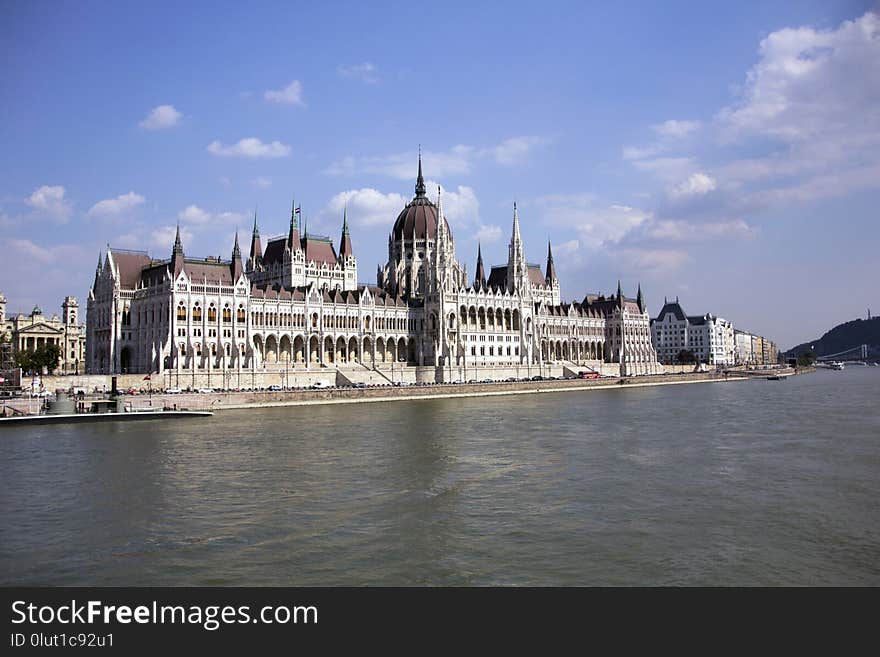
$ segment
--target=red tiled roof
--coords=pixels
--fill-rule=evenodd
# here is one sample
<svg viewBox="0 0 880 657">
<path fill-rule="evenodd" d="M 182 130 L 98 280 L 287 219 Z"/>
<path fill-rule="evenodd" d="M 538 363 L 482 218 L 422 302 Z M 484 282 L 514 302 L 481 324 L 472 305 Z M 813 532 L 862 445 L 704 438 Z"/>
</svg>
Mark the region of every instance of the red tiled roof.
<svg viewBox="0 0 880 657">
<path fill-rule="evenodd" d="M 111 256 L 118 270 L 121 288 L 132 289 L 136 287 L 141 278 L 141 273 L 144 268 L 150 266 L 151 262 L 151 258 L 145 253 L 128 252 L 117 252 L 111 250 Z"/>
<path fill-rule="evenodd" d="M 331 268 L 337 264 L 338 260 L 335 250 L 331 241 L 312 237 L 306 237 L 301 240 L 305 246 L 305 258 L 306 262 L 326 263 Z"/>
</svg>

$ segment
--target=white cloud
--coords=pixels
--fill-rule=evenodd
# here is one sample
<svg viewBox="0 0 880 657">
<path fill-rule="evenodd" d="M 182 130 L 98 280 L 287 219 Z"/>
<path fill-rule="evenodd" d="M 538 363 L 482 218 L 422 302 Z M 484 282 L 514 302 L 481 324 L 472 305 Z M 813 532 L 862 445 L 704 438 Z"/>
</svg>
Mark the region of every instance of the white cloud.
<svg viewBox="0 0 880 657">
<path fill-rule="evenodd" d="M 25 256 L 32 261 L 43 264 L 57 263 L 66 261 L 71 255 L 78 254 L 81 250 L 79 246 L 71 245 L 54 246 L 46 247 L 38 245 L 31 240 L 14 238 L 9 238 L 5 241 L 11 249 L 20 256 Z"/>
<path fill-rule="evenodd" d="M 236 224 L 244 222 L 247 219 L 248 215 L 244 213 L 238 212 L 225 211 L 213 215 L 216 222 L 227 224 Z"/>
<path fill-rule="evenodd" d="M 378 157 L 358 157 L 348 156 L 331 164 L 324 172 L 329 175 L 346 175 L 379 174 L 403 180 L 412 180 L 416 179 L 418 158 L 413 153 L 400 153 Z M 422 156 L 423 170 L 429 172 L 430 176 L 444 176 L 470 174 L 474 149 L 464 145 L 457 145 L 448 151 L 442 152 L 425 151 Z"/>
<path fill-rule="evenodd" d="M 259 177 L 250 181 L 252 185 L 260 189 L 268 189 L 272 184 L 271 180 L 264 177 Z"/>
<path fill-rule="evenodd" d="M 350 66 L 338 66 L 337 71 L 338 75 L 348 78 L 354 78 L 369 84 L 373 84 L 379 81 L 377 68 L 371 62 L 364 62 Z"/>
<path fill-rule="evenodd" d="M 242 139 L 235 144 L 227 146 L 216 140 L 207 146 L 208 152 L 215 156 L 224 157 L 267 158 L 279 158 L 289 156 L 291 152 L 291 147 L 278 141 L 273 141 L 269 143 L 264 143 L 258 138 L 251 137 Z"/>
<path fill-rule="evenodd" d="M 844 22 L 837 29 L 819 30 L 809 27 L 787 28 L 771 33 L 759 45 L 760 60 L 748 73 L 742 103 L 722 110 L 719 117 L 729 128 L 738 133 L 769 135 L 788 140 L 799 140 L 815 136 L 824 137 L 829 132 L 877 131 L 880 119 L 876 110 L 880 89 L 880 15 L 870 11 L 857 20 Z"/>
<path fill-rule="evenodd" d="M 628 268 L 640 272 L 647 272 L 653 274 L 666 273 L 680 268 L 689 261 L 690 257 L 686 251 L 671 249 L 648 249 L 633 248 L 620 250 L 619 254 L 623 263 Z"/>
<path fill-rule="evenodd" d="M 525 161 L 529 154 L 536 148 L 546 144 L 548 140 L 544 138 L 536 136 L 521 136 L 507 139 L 503 141 L 491 151 L 497 163 L 504 165 L 515 165 L 520 164 Z"/>
<path fill-rule="evenodd" d="M 170 252 L 173 246 L 178 227 L 168 225 L 155 228 L 151 231 L 147 237 L 147 244 L 154 249 L 160 252 L 165 251 Z M 193 244 L 193 233 L 185 227 L 180 227 L 180 232 L 181 240 L 184 245 L 189 244 Z"/>
<path fill-rule="evenodd" d="M 203 226 L 210 222 L 213 226 L 220 223 L 227 224 L 233 224 L 242 222 L 247 216 L 243 213 L 227 211 L 216 213 L 211 213 L 194 204 L 191 204 L 178 213 L 178 218 L 181 222 L 195 226 Z"/>
<path fill-rule="evenodd" d="M 673 139 L 679 139 L 684 137 L 698 129 L 700 126 L 700 121 L 684 120 L 669 120 L 651 127 L 661 137 Z"/>
<path fill-rule="evenodd" d="M 590 195 L 574 195 L 568 196 L 557 195 L 538 199 L 539 210 L 543 216 L 544 223 L 572 227 L 577 231 L 579 238 L 579 245 L 594 249 L 621 241 L 625 236 L 651 218 L 653 214 L 627 205 L 615 204 L 604 206 L 596 205 Z"/>
<path fill-rule="evenodd" d="M 690 176 L 695 167 L 694 159 L 687 157 L 657 157 L 659 158 L 637 160 L 633 161 L 633 165 L 636 169 L 648 172 L 664 182 L 671 183 Z"/>
<path fill-rule="evenodd" d="M 302 84 L 297 80 L 293 80 L 290 84 L 279 90 L 269 90 L 265 92 L 264 97 L 268 101 L 280 104 L 304 106 L 302 98 Z"/>
<path fill-rule="evenodd" d="M 880 47 L 880 14 L 869 12 L 828 30 L 809 27 L 782 28 L 768 35 L 759 45 L 757 63 L 747 72 L 738 101 L 718 111 L 712 123 L 705 126 L 693 121 L 668 121 L 653 127 L 661 140 L 643 149 L 625 148 L 623 154 L 637 169 L 650 173 L 667 188 L 671 205 L 656 212 L 660 220 L 686 212 L 700 214 L 711 223 L 716 216 L 741 216 L 760 211 L 790 208 L 793 203 L 808 203 L 821 198 L 841 196 L 860 190 L 880 188 Z M 699 128 L 704 139 L 698 145 L 703 161 L 712 159 L 713 177 L 705 173 L 706 166 L 690 156 L 656 157 L 674 143 L 672 138 L 692 135 Z"/>
<path fill-rule="evenodd" d="M 335 221 L 341 222 L 343 209 L 347 207 L 349 222 L 354 226 L 365 227 L 382 226 L 389 227 L 409 200 L 399 194 L 393 193 L 385 194 L 373 188 L 363 188 L 355 190 L 348 190 L 335 195 L 328 203 L 325 209 L 321 214 L 325 223 L 331 224 Z"/>
<path fill-rule="evenodd" d="M 343 209 L 347 207 L 348 219 L 352 227 L 376 227 L 389 228 L 410 199 L 398 193 L 384 193 L 373 188 L 360 188 L 341 192 L 333 196 L 318 216 L 318 220 L 322 226 L 333 226 L 341 223 Z M 473 189 L 465 186 L 458 186 L 453 192 L 441 187 L 443 212 L 455 235 L 456 228 L 479 225 L 479 202 Z M 437 183 L 429 179 L 426 183 L 428 194 L 432 200 L 436 199 Z"/>
<path fill-rule="evenodd" d="M 438 185 L 442 192 L 442 204 L 443 212 L 454 232 L 456 225 L 461 227 L 479 224 L 479 203 L 474 189 L 468 186 L 458 186 L 454 191 L 450 190 L 430 178 L 426 183 L 427 192 L 430 198 L 436 202 Z"/>
<path fill-rule="evenodd" d="M 178 219 L 183 222 L 195 224 L 202 224 L 208 222 L 212 216 L 209 213 L 195 205 L 191 205 L 178 213 Z"/>
<path fill-rule="evenodd" d="M 641 147 L 627 146 L 622 148 L 622 157 L 627 160 L 640 160 L 652 157 L 660 153 L 664 149 L 658 144 L 654 144 L 649 146 Z"/>
<path fill-rule="evenodd" d="M 673 196 L 685 196 L 704 195 L 716 189 L 717 183 L 710 175 L 700 172 L 693 174 L 679 185 L 672 191 Z"/>
<path fill-rule="evenodd" d="M 446 151 L 424 151 L 422 157 L 424 174 L 438 177 L 445 177 L 469 174 L 477 162 L 488 160 L 507 166 L 522 164 L 534 149 L 550 142 L 547 138 L 532 136 L 522 136 L 509 138 L 490 148 L 480 148 L 463 144 L 459 144 Z M 379 174 L 405 180 L 414 180 L 417 169 L 417 156 L 413 153 L 398 153 L 386 156 L 344 157 L 330 164 L 323 172 L 328 175 L 346 175 Z"/>
<path fill-rule="evenodd" d="M 25 201 L 25 203 L 41 214 L 49 217 L 61 223 L 67 222 L 71 212 L 71 205 L 65 198 L 66 191 L 64 187 L 59 185 L 55 186 L 51 186 L 43 185 L 34 191 Z"/>
<path fill-rule="evenodd" d="M 144 197 L 132 191 L 112 199 L 108 199 L 102 200 L 93 205 L 88 212 L 88 215 L 92 217 L 116 217 L 135 208 L 145 202 Z"/>
<path fill-rule="evenodd" d="M 496 225 L 481 225 L 474 235 L 474 239 L 482 243 L 491 243 L 496 242 L 501 239 L 503 235 L 503 231 L 501 227 Z"/>
<path fill-rule="evenodd" d="M 723 222 L 693 222 L 681 220 L 664 220 L 648 222 L 641 234 L 646 237 L 657 240 L 679 242 L 727 238 L 740 239 L 752 239 L 758 231 L 742 219 Z"/>
<path fill-rule="evenodd" d="M 152 109 L 146 118 L 139 123 L 140 128 L 150 130 L 158 130 L 172 127 L 178 125 L 183 115 L 171 105 L 161 105 Z"/>
<path fill-rule="evenodd" d="M 553 245 L 554 255 L 556 257 L 565 257 L 575 255 L 580 249 L 580 241 L 576 239 L 573 239 L 557 245 Z"/>
</svg>

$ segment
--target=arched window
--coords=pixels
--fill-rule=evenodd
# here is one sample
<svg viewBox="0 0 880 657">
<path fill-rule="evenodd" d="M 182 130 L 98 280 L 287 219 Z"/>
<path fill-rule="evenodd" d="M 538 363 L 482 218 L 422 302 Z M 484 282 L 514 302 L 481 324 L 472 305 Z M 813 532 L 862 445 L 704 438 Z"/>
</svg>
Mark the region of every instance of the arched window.
<svg viewBox="0 0 880 657">
<path fill-rule="evenodd" d="M 239 306 L 238 310 L 237 311 L 237 321 L 244 324 L 246 315 L 243 306 Z"/>
<path fill-rule="evenodd" d="M 202 310 L 198 302 L 196 302 L 192 314 L 192 318 L 194 322 L 202 322 Z"/>
<path fill-rule="evenodd" d="M 223 323 L 231 323 L 232 319 L 232 314 L 228 304 L 224 306 L 222 315 Z"/>
<path fill-rule="evenodd" d="M 215 323 L 217 320 L 217 311 L 212 302 L 212 304 L 209 306 L 208 313 L 208 322 Z"/>
<path fill-rule="evenodd" d="M 177 321 L 185 322 L 187 318 L 187 313 L 185 305 L 181 302 L 178 306 L 177 311 Z"/>
</svg>

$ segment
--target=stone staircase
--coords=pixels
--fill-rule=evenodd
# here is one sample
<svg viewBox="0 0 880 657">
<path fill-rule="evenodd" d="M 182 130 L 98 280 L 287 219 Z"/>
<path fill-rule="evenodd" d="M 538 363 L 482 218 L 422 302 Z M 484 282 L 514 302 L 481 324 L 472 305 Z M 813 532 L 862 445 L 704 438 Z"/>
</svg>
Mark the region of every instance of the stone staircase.
<svg viewBox="0 0 880 657">
<path fill-rule="evenodd" d="M 343 386 L 348 386 L 357 383 L 362 383 L 366 385 L 387 385 L 392 382 L 382 371 L 372 369 L 362 365 L 354 367 L 344 367 L 337 370 L 337 378 L 336 385 Z"/>
</svg>

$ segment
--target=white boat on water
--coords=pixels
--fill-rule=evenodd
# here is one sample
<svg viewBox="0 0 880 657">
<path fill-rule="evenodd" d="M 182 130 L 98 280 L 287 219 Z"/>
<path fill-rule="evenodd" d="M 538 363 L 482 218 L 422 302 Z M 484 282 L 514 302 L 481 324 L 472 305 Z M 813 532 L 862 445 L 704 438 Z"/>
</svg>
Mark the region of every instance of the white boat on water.
<svg viewBox="0 0 880 657">
<path fill-rule="evenodd" d="M 844 370 L 845 366 L 843 362 L 836 361 L 830 363 L 831 369 L 838 370 Z"/>
</svg>

